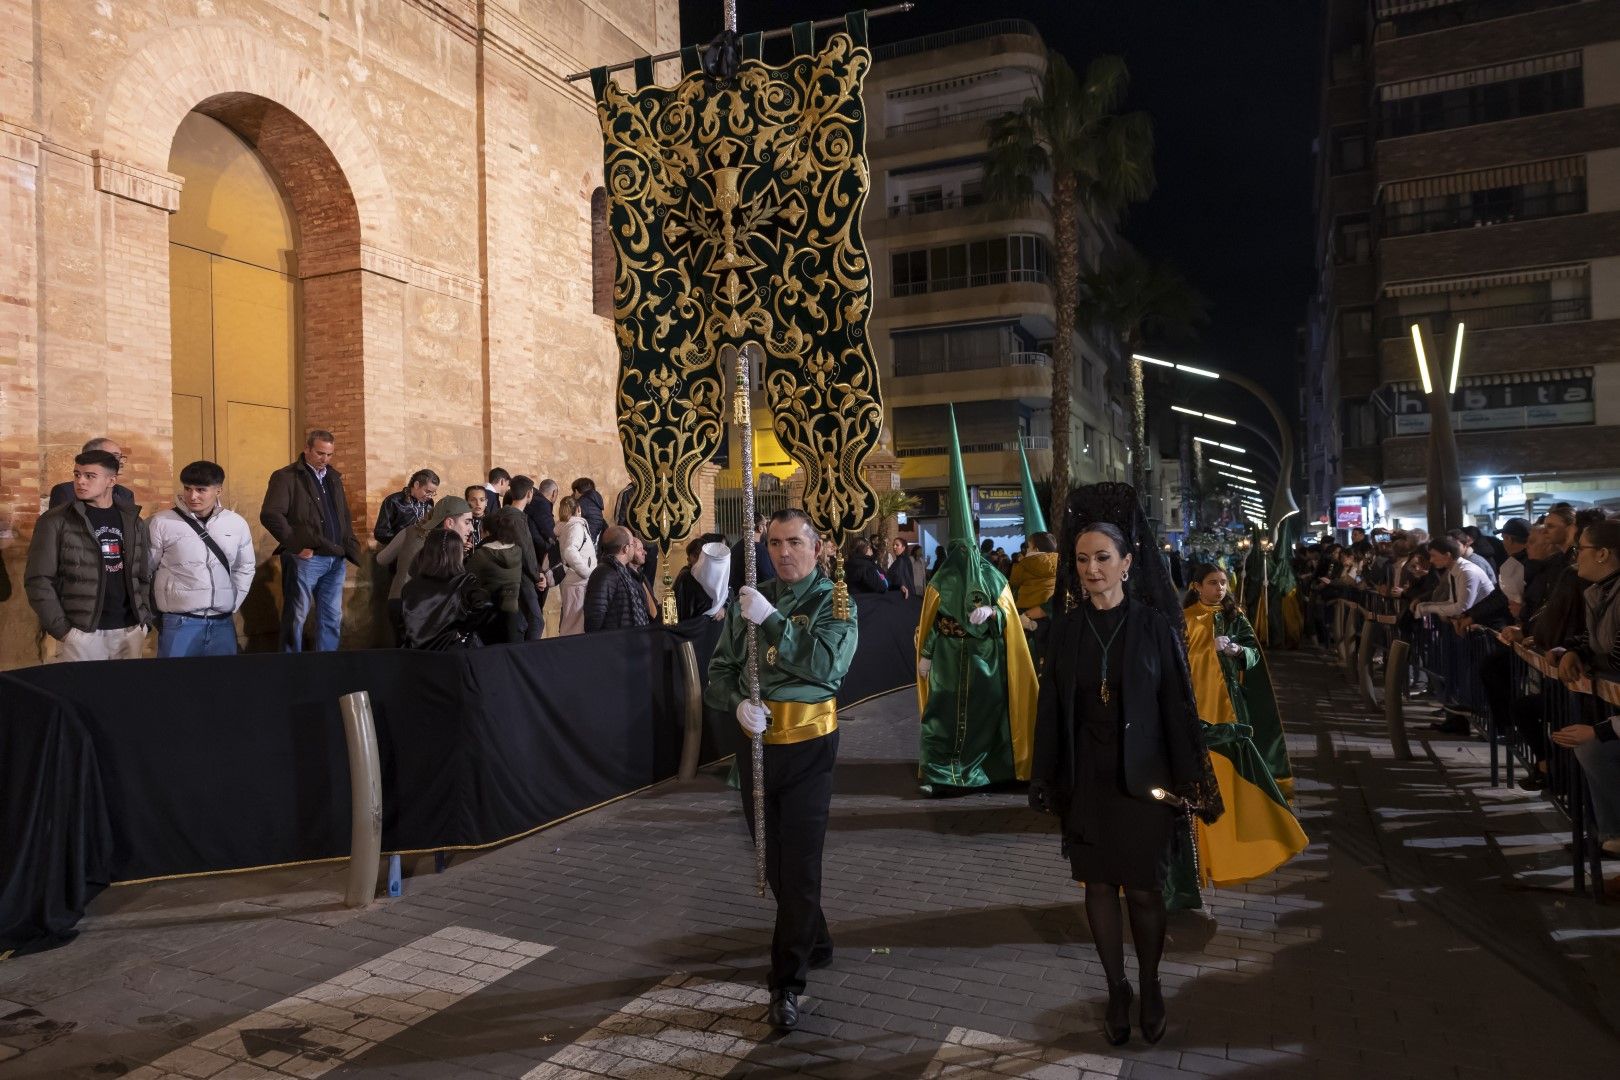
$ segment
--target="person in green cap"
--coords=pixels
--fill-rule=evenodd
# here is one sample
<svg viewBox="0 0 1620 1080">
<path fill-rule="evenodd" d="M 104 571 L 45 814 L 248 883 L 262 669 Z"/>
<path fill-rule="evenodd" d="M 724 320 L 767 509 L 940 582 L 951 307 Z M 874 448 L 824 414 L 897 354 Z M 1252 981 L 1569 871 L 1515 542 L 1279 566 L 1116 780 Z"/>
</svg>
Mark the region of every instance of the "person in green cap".
<svg viewBox="0 0 1620 1080">
<path fill-rule="evenodd" d="M 1005 578 L 981 552 L 974 538 L 953 408 L 951 415 L 951 530 L 944 561 L 929 578 L 917 634 L 917 681 L 920 719 L 919 783 L 924 794 L 943 795 L 1029 778 L 1038 683 L 1018 611 Z"/>
<path fill-rule="evenodd" d="M 776 512 L 767 523 L 766 541 L 776 577 L 738 590 L 711 660 L 705 700 L 709 708 L 734 716 L 744 736 L 763 735 L 766 878 L 777 903 L 770 964 L 768 1021 L 780 1031 L 798 1026 L 798 996 L 804 992 L 809 969 L 829 965 L 834 951 L 820 902 L 822 860 L 838 743 L 836 696 L 857 648 L 858 632 L 853 602 L 846 618 L 835 611 L 834 584 L 818 567 L 824 544 L 804 510 L 792 508 Z M 753 777 L 745 744 L 738 748 L 742 802 L 751 833 L 761 825 L 753 820 Z M 751 700 L 747 667 L 747 640 L 749 624 L 756 627 L 760 704 Z"/>
</svg>

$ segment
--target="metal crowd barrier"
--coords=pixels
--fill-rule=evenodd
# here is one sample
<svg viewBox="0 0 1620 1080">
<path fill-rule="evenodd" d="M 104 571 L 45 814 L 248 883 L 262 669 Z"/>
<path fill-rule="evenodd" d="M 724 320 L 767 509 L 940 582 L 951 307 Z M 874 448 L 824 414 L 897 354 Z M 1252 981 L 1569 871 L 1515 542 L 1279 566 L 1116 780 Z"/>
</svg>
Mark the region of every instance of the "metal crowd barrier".
<svg viewBox="0 0 1620 1080">
<path fill-rule="evenodd" d="M 1418 675 L 1426 682 L 1426 693 L 1453 715 L 1464 717 L 1489 746 L 1491 786 L 1514 783 L 1516 766 L 1533 775 L 1538 759 L 1547 762 L 1545 793 L 1570 822 L 1575 892 L 1586 892 L 1589 880 L 1593 897 L 1603 903 L 1602 853 L 1585 778 L 1571 750 L 1553 743 L 1551 733 L 1569 724 L 1606 722 L 1606 706 L 1620 706 L 1620 682 L 1588 678 L 1569 684 L 1557 677 L 1556 665 L 1529 645 L 1505 642 L 1497 632 L 1477 626 L 1459 634 L 1447 621 L 1430 617 L 1402 620 L 1399 601 L 1367 590 L 1347 596 L 1340 590 L 1314 590 L 1306 608 L 1321 643 L 1336 653 L 1348 681 L 1357 686 L 1369 707 L 1383 710 L 1396 759 L 1409 760 L 1413 756 L 1405 726 L 1403 706 Z M 1509 703 L 1537 702 L 1540 712 L 1534 723 L 1516 724 L 1511 716 L 1495 717 L 1482 671 L 1507 660 Z M 1381 679 L 1374 674 L 1379 652 L 1385 657 Z"/>
</svg>

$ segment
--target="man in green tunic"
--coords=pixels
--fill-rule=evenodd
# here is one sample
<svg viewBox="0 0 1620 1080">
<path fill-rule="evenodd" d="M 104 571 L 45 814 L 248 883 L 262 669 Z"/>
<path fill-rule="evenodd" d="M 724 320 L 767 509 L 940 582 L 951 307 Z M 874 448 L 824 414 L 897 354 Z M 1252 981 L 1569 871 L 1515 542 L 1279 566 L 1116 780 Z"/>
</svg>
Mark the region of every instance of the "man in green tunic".
<svg viewBox="0 0 1620 1080">
<path fill-rule="evenodd" d="M 766 869 L 777 910 L 771 952 L 769 1022 L 781 1031 L 798 1025 L 798 996 L 804 992 L 809 970 L 832 962 L 832 943 L 820 904 L 822 859 L 838 742 L 836 696 L 856 649 L 858 636 L 853 603 L 846 618 L 834 613 L 834 584 L 817 568 L 822 542 L 804 511 L 790 508 L 773 514 L 765 534 L 776 578 L 740 589 L 710 663 L 706 705 L 735 717 L 746 737 L 763 732 Z M 756 625 L 761 704 L 750 701 L 746 665 L 748 624 Z M 751 832 L 759 826 L 753 819 L 753 777 L 744 751 L 739 756 L 742 801 Z"/>
<path fill-rule="evenodd" d="M 945 560 L 928 581 L 917 636 L 918 697 L 921 722 L 919 782 L 924 794 L 941 795 L 1029 777 L 1038 684 L 1021 620 L 1007 581 L 985 558 L 975 543 L 953 409 L 951 415 L 951 531 Z"/>
</svg>

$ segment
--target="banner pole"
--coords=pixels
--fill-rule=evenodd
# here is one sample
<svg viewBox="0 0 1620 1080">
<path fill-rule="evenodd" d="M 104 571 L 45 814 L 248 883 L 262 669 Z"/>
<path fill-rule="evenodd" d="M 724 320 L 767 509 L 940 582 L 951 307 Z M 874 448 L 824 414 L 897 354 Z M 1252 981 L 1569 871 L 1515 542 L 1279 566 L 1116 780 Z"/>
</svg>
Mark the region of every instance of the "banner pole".
<svg viewBox="0 0 1620 1080">
<path fill-rule="evenodd" d="M 753 536 L 756 508 L 754 470 L 750 359 L 750 346 L 737 349 L 736 388 L 734 400 L 734 420 L 740 432 L 743 505 L 742 509 L 745 582 L 748 588 L 756 588 L 758 580 L 757 551 Z M 766 892 L 765 812 L 763 734 L 753 734 L 750 743 L 755 852 L 756 892 L 761 898 Z M 762 705 L 758 661 L 758 627 L 750 622 L 746 630 L 746 673 L 750 699 L 756 705 Z"/>
</svg>

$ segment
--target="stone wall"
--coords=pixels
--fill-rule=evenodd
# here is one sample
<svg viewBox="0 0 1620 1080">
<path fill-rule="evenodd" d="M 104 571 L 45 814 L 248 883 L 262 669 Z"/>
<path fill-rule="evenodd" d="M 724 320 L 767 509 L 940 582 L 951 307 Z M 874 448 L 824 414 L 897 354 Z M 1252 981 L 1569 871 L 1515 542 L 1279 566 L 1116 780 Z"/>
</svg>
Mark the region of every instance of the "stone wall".
<svg viewBox="0 0 1620 1080">
<path fill-rule="evenodd" d="M 175 477 L 169 341 L 168 218 L 183 196 L 181 179 L 165 171 L 175 130 L 189 110 L 207 111 L 254 145 L 281 182 L 299 229 L 301 425 L 333 429 L 357 532 L 368 537 L 377 506 L 415 467 L 435 467 L 449 491 L 479 480 L 490 465 L 565 480 L 589 474 L 610 494 L 624 481 L 614 426 L 617 363 L 609 320 L 593 312 L 591 195 L 601 182 L 601 149 L 589 84 L 565 82 L 568 72 L 677 46 L 676 0 L 75 0 L 63 3 L 0 0 L 0 292 L 0 667 L 32 662 L 39 655 L 35 621 L 23 595 L 22 564 L 45 491 L 71 474 L 71 458 L 85 438 L 111 434 L 130 455 L 126 481 L 149 513 L 171 503 Z M 349 574 L 358 594 L 370 574 Z"/>
</svg>

